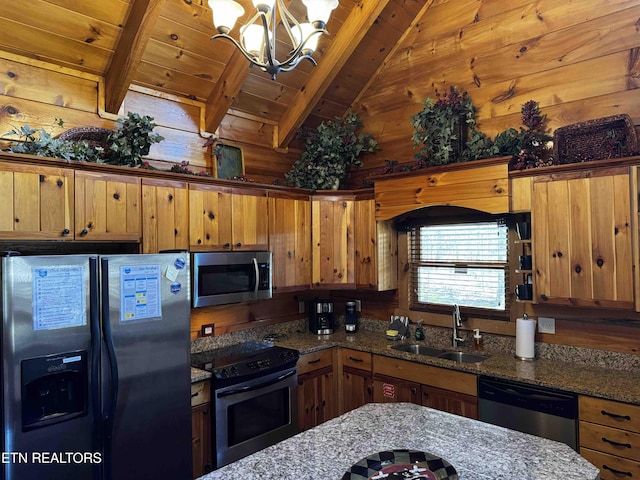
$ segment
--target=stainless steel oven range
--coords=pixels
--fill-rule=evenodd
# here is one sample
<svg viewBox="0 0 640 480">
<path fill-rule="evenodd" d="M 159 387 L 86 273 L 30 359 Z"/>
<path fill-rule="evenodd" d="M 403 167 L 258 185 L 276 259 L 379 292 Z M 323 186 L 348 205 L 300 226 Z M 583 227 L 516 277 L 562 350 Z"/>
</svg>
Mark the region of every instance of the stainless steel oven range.
<svg viewBox="0 0 640 480">
<path fill-rule="evenodd" d="M 299 357 L 299 351 L 261 342 L 247 342 L 192 355 L 192 366 L 212 372 L 211 384 L 213 447 L 214 468 L 219 468 L 298 433 L 297 420 L 297 375 L 296 364 Z"/>
</svg>

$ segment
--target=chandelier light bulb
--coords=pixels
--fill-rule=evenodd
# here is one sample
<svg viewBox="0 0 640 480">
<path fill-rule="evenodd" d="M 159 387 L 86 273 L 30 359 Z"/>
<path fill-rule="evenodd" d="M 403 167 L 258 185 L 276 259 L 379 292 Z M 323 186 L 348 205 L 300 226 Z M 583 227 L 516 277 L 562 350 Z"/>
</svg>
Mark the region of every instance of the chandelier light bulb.
<svg viewBox="0 0 640 480">
<path fill-rule="evenodd" d="M 296 41 L 296 45 L 300 45 L 304 40 L 308 38 L 301 52 L 304 55 L 310 55 L 316 50 L 320 35 L 318 33 L 311 35 L 313 32 L 317 32 L 314 26 L 310 23 L 299 23 L 299 28 L 297 27 L 292 28 L 292 32 L 294 36 Z"/>
<path fill-rule="evenodd" d="M 338 6 L 338 0 L 302 0 L 302 2 L 306 7 L 308 20 L 317 28 L 324 28 L 324 27 L 328 21 L 332 11 Z"/>
<path fill-rule="evenodd" d="M 232 0 L 208 0 L 209 7 L 211 8 L 213 15 L 213 23 L 219 33 L 224 34 L 228 34 L 233 28 L 238 18 L 244 14 L 244 8 L 238 3 Z"/>
<path fill-rule="evenodd" d="M 264 42 L 264 28 L 258 24 L 251 24 L 241 28 L 241 35 L 242 43 L 246 50 L 253 56 L 258 59 L 261 59 L 261 53 Z"/>
</svg>

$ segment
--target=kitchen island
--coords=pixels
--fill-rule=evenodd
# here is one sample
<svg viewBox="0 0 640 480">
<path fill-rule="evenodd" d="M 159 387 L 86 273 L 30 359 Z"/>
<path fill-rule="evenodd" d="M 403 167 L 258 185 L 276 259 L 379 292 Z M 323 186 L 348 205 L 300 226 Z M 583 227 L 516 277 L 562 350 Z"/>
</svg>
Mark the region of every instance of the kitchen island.
<svg viewBox="0 0 640 480">
<path fill-rule="evenodd" d="M 374 403 L 361 407 L 206 475 L 201 480 L 240 478 L 247 480 L 269 479 L 324 480 L 339 480 L 352 465 L 377 452 L 401 449 L 413 449 L 439 456 L 454 466 L 460 480 L 544 480 L 555 478 L 566 480 L 597 480 L 600 472 L 567 445 L 409 403 L 378 404 Z"/>
</svg>

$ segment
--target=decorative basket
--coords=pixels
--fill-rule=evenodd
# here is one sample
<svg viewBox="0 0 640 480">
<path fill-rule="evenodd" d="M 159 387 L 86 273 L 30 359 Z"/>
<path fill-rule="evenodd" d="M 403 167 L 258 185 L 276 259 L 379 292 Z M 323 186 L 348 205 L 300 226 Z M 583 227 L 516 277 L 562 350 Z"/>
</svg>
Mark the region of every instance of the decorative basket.
<svg viewBox="0 0 640 480">
<path fill-rule="evenodd" d="M 629 156 L 637 152 L 637 137 L 634 125 L 630 117 L 626 113 L 582 122 L 558 128 L 554 132 L 554 157 L 558 164 L 573 163 Z"/>
<path fill-rule="evenodd" d="M 96 127 L 74 127 L 60 134 L 57 138 L 63 140 L 74 141 L 78 142 L 79 141 L 86 140 L 91 148 L 98 146 L 106 148 L 106 142 L 108 135 L 113 131 L 108 129 Z"/>
</svg>

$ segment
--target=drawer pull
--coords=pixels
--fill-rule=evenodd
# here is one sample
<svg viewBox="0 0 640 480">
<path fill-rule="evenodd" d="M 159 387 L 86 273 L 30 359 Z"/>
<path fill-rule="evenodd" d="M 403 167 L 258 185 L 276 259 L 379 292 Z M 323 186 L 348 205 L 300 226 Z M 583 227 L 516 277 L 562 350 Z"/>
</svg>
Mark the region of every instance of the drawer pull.
<svg viewBox="0 0 640 480">
<path fill-rule="evenodd" d="M 603 469 L 608 470 L 614 474 L 615 475 L 624 475 L 630 477 L 632 477 L 632 473 L 628 471 L 621 471 L 610 467 L 605 464 L 602 465 Z"/>
<path fill-rule="evenodd" d="M 318 358 L 319 359 L 310 360 L 306 363 L 311 364 L 315 364 L 320 362 L 322 360 Z"/>
<path fill-rule="evenodd" d="M 628 415 L 620 415 L 608 412 L 604 410 L 601 410 L 601 414 L 609 417 L 618 419 L 631 420 L 631 417 Z"/>
<path fill-rule="evenodd" d="M 191 398 L 194 398 L 198 396 L 199 394 L 199 392 L 197 392 L 192 394 L 191 393 Z"/>
<path fill-rule="evenodd" d="M 605 437 L 602 437 L 602 441 L 610 444 L 614 446 L 629 448 L 632 448 L 632 445 L 628 443 L 621 443 L 610 440 Z"/>
<path fill-rule="evenodd" d="M 354 362 L 358 363 L 362 363 L 363 361 L 363 359 L 355 358 L 351 356 L 349 356 L 348 359 Z"/>
</svg>

